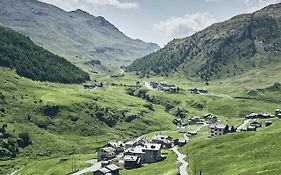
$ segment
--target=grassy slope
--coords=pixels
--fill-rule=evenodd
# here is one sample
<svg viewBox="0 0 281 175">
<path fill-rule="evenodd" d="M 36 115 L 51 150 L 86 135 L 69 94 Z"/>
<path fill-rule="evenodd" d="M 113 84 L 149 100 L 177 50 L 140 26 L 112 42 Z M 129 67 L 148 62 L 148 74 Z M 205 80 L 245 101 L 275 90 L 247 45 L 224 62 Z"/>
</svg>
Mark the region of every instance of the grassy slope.
<svg viewBox="0 0 281 175">
<path fill-rule="evenodd" d="M 5 162 L 0 162 L 0 165 L 6 170 L 15 168 L 18 169 L 22 165 L 36 161 L 39 165 L 41 159 L 52 158 L 59 158 L 73 154 L 91 154 L 95 153 L 97 147 L 101 146 L 107 141 L 111 139 L 128 139 L 152 131 L 168 129 L 173 127 L 171 122 L 172 116 L 165 112 L 162 106 L 155 106 L 155 111 L 151 111 L 141 106 L 146 102 L 137 98 L 131 97 L 125 94 L 125 90 L 121 88 L 113 88 L 91 91 L 84 90 L 82 86 L 55 84 L 35 82 L 18 76 L 12 70 L 1 68 L 0 71 L 1 76 L 0 85 L 1 92 L 5 95 L 5 103 L 1 106 L 5 108 L 7 112 L 0 119 L 0 123 L 8 123 L 7 130 L 16 135 L 21 132 L 28 132 L 33 143 L 31 146 L 21 150 L 18 158 L 13 161 Z M 133 113 L 142 111 L 146 111 L 143 117 L 136 120 L 130 123 L 125 122 L 121 122 L 112 129 L 99 122 L 89 114 L 86 113 L 87 110 L 91 111 L 88 105 L 93 102 L 97 102 L 101 107 L 113 107 L 118 109 L 122 109 L 126 108 Z M 27 120 L 27 115 L 30 114 L 34 120 L 43 120 L 47 118 L 40 113 L 41 106 L 50 105 L 58 105 L 61 107 L 58 115 L 55 119 L 51 119 L 52 123 L 47 130 L 39 128 L 35 123 Z M 80 117 L 76 123 L 69 121 L 68 116 L 74 114 Z M 33 170 L 27 167 L 22 170 L 30 169 L 27 171 L 38 171 L 35 165 Z M 46 171 L 46 174 L 53 174 Z M 49 165 L 45 167 L 49 169 Z M 61 165 L 62 170 L 64 165 Z"/>
<path fill-rule="evenodd" d="M 190 163 L 190 167 L 189 171 L 191 175 L 195 174 L 195 167 L 196 165 L 197 173 L 201 170 L 203 174 L 210 175 L 220 174 L 222 175 L 227 174 L 246 175 L 250 174 L 275 175 L 279 175 L 281 172 L 280 164 L 281 148 L 279 143 L 280 137 L 280 128 L 281 120 L 274 120 L 274 124 L 267 128 L 260 129 L 256 132 L 239 133 L 231 134 L 214 139 L 206 139 L 202 138 L 192 140 L 190 144 L 183 149 L 183 152 L 190 155 L 189 159 Z"/>
</svg>

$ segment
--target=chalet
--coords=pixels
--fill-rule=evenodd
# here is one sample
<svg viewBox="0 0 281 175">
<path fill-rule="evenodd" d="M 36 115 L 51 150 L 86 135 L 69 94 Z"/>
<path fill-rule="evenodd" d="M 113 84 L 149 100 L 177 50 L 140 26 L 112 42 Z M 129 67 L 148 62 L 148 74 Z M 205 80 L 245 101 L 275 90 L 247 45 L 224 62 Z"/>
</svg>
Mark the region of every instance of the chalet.
<svg viewBox="0 0 281 175">
<path fill-rule="evenodd" d="M 268 127 L 268 126 L 272 125 L 272 121 L 267 120 L 266 122 L 265 120 L 265 126 Z"/>
<path fill-rule="evenodd" d="M 146 163 L 152 163 L 161 160 L 161 144 L 154 144 L 148 143 L 141 146 L 137 146 L 133 148 L 130 148 L 124 152 L 124 155 L 127 156 L 136 156 L 140 158 Z"/>
<path fill-rule="evenodd" d="M 205 120 L 207 124 L 209 124 L 216 123 L 218 120 L 217 116 L 215 116 L 211 114 L 205 114 L 203 117 Z"/>
<path fill-rule="evenodd" d="M 156 135 L 149 141 L 152 143 L 157 144 L 161 144 L 162 147 L 166 149 L 168 149 L 172 147 L 172 140 L 171 142 L 172 138 L 169 136 L 160 135 Z"/>
<path fill-rule="evenodd" d="M 131 148 L 136 146 L 143 142 L 143 139 L 141 137 L 137 138 L 137 139 L 133 141 L 129 141 L 125 143 L 125 149 Z"/>
<path fill-rule="evenodd" d="M 216 124 L 213 124 L 209 125 L 209 136 L 212 137 L 216 137 L 224 134 L 224 133 L 226 126 L 222 124 L 214 123 Z"/>
<path fill-rule="evenodd" d="M 194 89 L 190 89 L 190 92 L 193 94 L 203 94 L 208 93 L 208 91 L 203 89 L 192 88 Z"/>
<path fill-rule="evenodd" d="M 250 126 L 257 128 L 263 127 L 262 126 L 262 124 L 256 121 L 255 121 L 251 123 L 250 122 Z"/>
<path fill-rule="evenodd" d="M 275 117 L 281 118 L 281 109 L 276 109 L 275 113 Z"/>
<path fill-rule="evenodd" d="M 173 120 L 173 124 L 177 125 L 181 125 L 182 121 L 181 123 L 181 119 L 177 119 L 179 118 Z"/>
<path fill-rule="evenodd" d="M 144 161 L 145 156 L 145 152 L 143 150 L 143 146 L 137 146 L 135 147 L 130 148 L 126 150 L 125 149 L 124 155 L 127 156 L 127 155 L 130 156 L 136 156 L 140 158 Z"/>
<path fill-rule="evenodd" d="M 187 142 L 187 140 L 183 138 L 179 138 L 174 140 L 174 144 L 180 146 L 180 147 L 184 146 Z"/>
<path fill-rule="evenodd" d="M 158 161 L 162 159 L 161 154 L 161 145 L 159 144 L 147 144 L 143 147 L 143 151 L 145 152 L 144 162 L 147 163 L 152 163 Z"/>
<path fill-rule="evenodd" d="M 96 171 L 94 171 L 93 175 L 120 175 L 119 170 L 120 168 L 117 166 L 113 164 L 109 164 L 111 165 L 107 165 L 106 167 L 103 167 Z"/>
<path fill-rule="evenodd" d="M 256 119 L 260 118 L 261 119 L 274 118 L 274 116 L 270 114 L 264 113 L 252 113 L 248 115 L 245 115 L 244 118 L 247 119 Z"/>
<path fill-rule="evenodd" d="M 188 122 L 189 125 L 197 124 L 201 124 L 203 121 L 199 118 L 201 117 L 193 117 L 189 119 Z"/>
<path fill-rule="evenodd" d="M 197 132 L 195 131 L 188 131 L 187 134 L 191 136 L 197 135 Z"/>
<path fill-rule="evenodd" d="M 109 143 L 108 141 L 107 147 L 111 147 L 115 149 L 116 151 L 116 153 L 120 153 L 124 151 L 124 148 L 125 144 L 123 142 L 119 141 L 110 141 Z"/>
<path fill-rule="evenodd" d="M 249 126 L 247 129 L 247 131 L 256 131 L 257 129 L 257 128 L 253 126 Z"/>
<path fill-rule="evenodd" d="M 132 156 L 128 155 L 124 157 L 124 168 L 129 169 L 134 168 L 138 168 L 142 166 L 143 161 L 140 157 L 136 156 Z"/>
<path fill-rule="evenodd" d="M 105 148 L 100 148 L 97 153 L 98 157 L 98 161 L 107 160 L 109 160 L 115 157 L 116 155 L 116 149 L 115 149 L 111 147 L 103 147 Z"/>
</svg>

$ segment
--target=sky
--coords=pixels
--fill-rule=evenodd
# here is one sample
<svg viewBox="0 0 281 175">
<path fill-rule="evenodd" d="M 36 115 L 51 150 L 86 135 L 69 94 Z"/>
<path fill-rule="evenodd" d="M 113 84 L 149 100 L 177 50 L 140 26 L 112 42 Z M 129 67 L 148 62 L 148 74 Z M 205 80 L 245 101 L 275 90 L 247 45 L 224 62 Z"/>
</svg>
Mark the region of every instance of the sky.
<svg viewBox="0 0 281 175">
<path fill-rule="evenodd" d="M 67 11 L 79 9 L 86 11 L 95 16 L 102 16 L 104 17 L 126 35 L 134 39 L 140 39 L 148 42 L 152 42 L 156 43 L 162 47 L 174 38 L 182 38 L 191 35 L 197 31 L 199 31 L 214 23 L 223 21 L 239 14 L 252 12 L 271 4 L 281 2 L 281 0 L 39 0 L 57 6 Z"/>
</svg>

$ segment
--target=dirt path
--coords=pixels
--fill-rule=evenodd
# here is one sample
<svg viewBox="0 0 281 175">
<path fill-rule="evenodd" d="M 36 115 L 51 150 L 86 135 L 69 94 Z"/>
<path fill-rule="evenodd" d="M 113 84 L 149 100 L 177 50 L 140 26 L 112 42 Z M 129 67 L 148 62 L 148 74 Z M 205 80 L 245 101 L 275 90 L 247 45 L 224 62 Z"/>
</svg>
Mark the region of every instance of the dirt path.
<svg viewBox="0 0 281 175">
<path fill-rule="evenodd" d="M 177 156 L 177 159 L 180 164 L 179 171 L 180 175 L 188 175 L 187 169 L 188 165 L 188 164 L 189 163 L 184 160 L 186 157 L 187 156 L 183 154 L 178 151 L 178 147 L 176 146 L 174 146 L 171 150 L 175 152 Z"/>
</svg>

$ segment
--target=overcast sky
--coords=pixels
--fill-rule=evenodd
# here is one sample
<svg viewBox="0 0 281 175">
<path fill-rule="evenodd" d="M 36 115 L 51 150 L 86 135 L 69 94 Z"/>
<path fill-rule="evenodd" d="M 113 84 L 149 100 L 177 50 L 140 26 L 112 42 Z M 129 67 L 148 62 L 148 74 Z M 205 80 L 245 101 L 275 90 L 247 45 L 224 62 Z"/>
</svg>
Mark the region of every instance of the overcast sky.
<svg viewBox="0 0 281 175">
<path fill-rule="evenodd" d="M 192 34 L 197 31 L 201 30 L 211 24 L 228 19 L 233 16 L 243 13 L 252 12 L 269 4 L 281 2 L 281 0 L 39 0 L 41 1 L 55 5 L 67 11 L 75 10 L 79 8 L 88 12 L 96 16 L 103 16 L 128 36 L 135 39 L 141 39 L 145 41 L 154 42 L 162 46 L 174 38 L 178 38 L 185 37 Z"/>
</svg>

